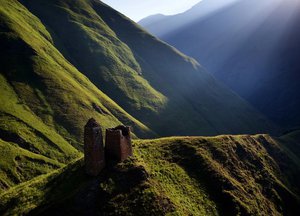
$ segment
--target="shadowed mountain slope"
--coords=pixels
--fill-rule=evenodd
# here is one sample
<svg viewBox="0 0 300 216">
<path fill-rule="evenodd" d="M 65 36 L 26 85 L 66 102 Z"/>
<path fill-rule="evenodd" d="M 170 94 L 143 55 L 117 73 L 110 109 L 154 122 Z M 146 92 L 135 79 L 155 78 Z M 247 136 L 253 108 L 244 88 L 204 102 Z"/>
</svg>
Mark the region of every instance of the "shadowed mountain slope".
<svg viewBox="0 0 300 216">
<path fill-rule="evenodd" d="M 275 132 L 277 128 L 237 96 L 214 80 L 197 62 L 150 35 L 122 15 L 98 1 L 82 0 L 52 0 L 34 1 L 0 0 L 0 121 L 0 139 L 1 151 L 0 190 L 6 190 L 15 185 L 63 166 L 81 156 L 83 129 L 84 125 L 90 117 L 94 117 L 104 129 L 122 124 L 132 125 L 135 134 L 140 137 L 153 137 L 159 135 L 194 135 L 203 134 Z"/>
<path fill-rule="evenodd" d="M 295 154 L 282 143 L 292 141 L 285 138 L 299 142 L 294 133 L 275 139 L 267 135 L 245 136 L 191 137 L 177 137 L 152 140 L 134 140 L 134 157 L 124 163 L 116 165 L 110 165 L 96 178 L 89 178 L 84 173 L 82 161 L 78 161 L 50 174 L 39 177 L 16 187 L 0 195 L 0 214 L 9 215 L 19 213 L 29 213 L 35 215 L 132 215 L 164 215 L 168 214 L 185 215 L 299 215 L 299 177 L 299 155 Z"/>
<path fill-rule="evenodd" d="M 226 133 L 252 133 L 266 131 L 273 127 L 264 118 L 247 104 L 227 89 L 218 83 L 194 60 L 182 54 L 173 48 L 151 36 L 125 17 L 99 1 L 74 1 L 70 0 L 64 1 L 57 0 L 53 1 L 29 1 L 23 0 L 24 4 L 46 25 L 56 45 L 63 55 L 99 88 L 128 112 L 160 135 L 208 135 Z M 175 127 L 167 127 L 171 124 Z"/>
<path fill-rule="evenodd" d="M 151 21 L 151 17 L 140 22 L 148 30 L 185 53 L 195 58 L 218 79 L 223 82 L 267 116 L 276 122 L 287 127 L 294 127 L 300 124 L 300 91 L 298 83 L 300 79 L 299 73 L 300 65 L 298 60 L 300 56 L 300 33 L 298 25 L 300 18 L 300 2 L 296 0 L 276 0 L 270 1 L 266 0 L 260 1 L 256 0 L 222 1 L 226 6 L 222 8 L 219 0 L 204 0 L 185 13 L 173 16 L 161 17 Z M 212 7 L 219 4 L 219 8 Z"/>
</svg>

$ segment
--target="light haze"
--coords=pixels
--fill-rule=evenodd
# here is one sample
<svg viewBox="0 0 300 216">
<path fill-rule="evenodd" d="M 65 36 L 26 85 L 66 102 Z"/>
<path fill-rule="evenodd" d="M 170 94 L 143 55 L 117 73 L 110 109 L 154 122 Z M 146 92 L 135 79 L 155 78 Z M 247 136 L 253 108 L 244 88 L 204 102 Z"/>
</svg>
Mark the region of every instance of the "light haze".
<svg viewBox="0 0 300 216">
<path fill-rule="evenodd" d="M 136 22 L 150 15 L 159 14 L 169 15 L 173 14 L 177 14 L 183 12 L 187 10 L 197 3 L 202 0 L 101 0 L 105 3 L 127 16 Z"/>
</svg>

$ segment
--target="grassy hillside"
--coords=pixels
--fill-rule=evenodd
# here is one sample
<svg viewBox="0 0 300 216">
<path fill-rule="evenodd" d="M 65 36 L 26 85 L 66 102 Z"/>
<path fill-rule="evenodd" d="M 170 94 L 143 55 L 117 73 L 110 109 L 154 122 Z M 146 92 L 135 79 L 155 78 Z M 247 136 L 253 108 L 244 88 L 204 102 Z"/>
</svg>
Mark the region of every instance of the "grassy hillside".
<svg viewBox="0 0 300 216">
<path fill-rule="evenodd" d="M 42 122 L 40 118 L 33 113 L 26 105 L 21 102 L 11 86 L 1 74 L 0 77 L 0 88 L 1 92 L 0 97 L 1 104 L 0 111 L 0 131 L 1 157 L 0 186 L 0 190 L 9 188 L 9 187 L 32 178 L 38 175 L 43 174 L 60 167 L 65 163 L 67 163 L 79 156 L 80 154 L 77 150 L 52 128 Z"/>
<path fill-rule="evenodd" d="M 47 215 L 60 214 L 69 215 L 73 214 L 112 215 L 216 215 L 299 215 L 299 182 L 300 174 L 299 157 L 284 147 L 282 142 L 267 135 L 245 136 L 191 137 L 176 137 L 153 140 L 138 140 L 134 142 L 134 157 L 124 163 L 107 167 L 98 178 L 89 178 L 84 173 L 83 165 L 81 160 L 50 174 L 42 176 L 15 187 L 0 195 L 0 213 L 7 215 L 19 213 L 27 213 Z M 284 136 L 279 139 L 287 141 Z"/>
<path fill-rule="evenodd" d="M 0 183 L 0 190 L 6 190 L 12 186 L 36 176 L 47 173 L 68 163 L 81 156 L 83 127 L 89 118 L 93 117 L 100 123 L 103 129 L 121 124 L 126 124 L 132 126 L 135 134 L 140 137 L 152 137 L 171 134 L 182 135 L 216 134 L 225 133 L 249 133 L 275 131 L 275 127 L 238 97 L 219 84 L 202 69 L 195 61 L 145 32 L 125 17 L 98 1 L 82 0 L 54 0 L 34 1 L 0 0 L 1 5 L 0 12 L 0 130 L 1 149 L 4 158 L 1 162 Z M 30 166 L 35 167 L 28 172 Z"/>
<path fill-rule="evenodd" d="M 99 88 L 128 112 L 160 135 L 209 135 L 227 133 L 241 133 L 274 132 L 274 127 L 265 118 L 234 94 L 218 83 L 209 75 L 204 70 L 197 62 L 145 32 L 131 21 L 99 1 L 89 0 L 73 1 L 75 0 L 35 1 L 23 0 L 24 5 L 34 14 L 39 17 L 50 33 L 55 45 L 64 56 L 69 61 L 84 74 Z"/>
<path fill-rule="evenodd" d="M 8 29 L 2 33 L 2 56 L 1 60 L 4 66 L 2 73 L 13 87 L 20 99 L 27 103 L 30 109 L 50 125 L 60 124 L 71 135 L 79 137 L 82 135 L 82 126 L 90 116 L 95 116 L 103 126 L 107 127 L 120 122 L 120 120 L 124 121 L 135 126 L 136 124 L 137 133 L 147 133 L 147 128 L 124 111 L 97 88 L 83 75 L 72 65 L 68 62 L 56 48 L 50 35 L 40 20 L 30 13 L 26 8 L 16 1 L 11 0 L 4 3 L 1 9 L 3 20 L 3 29 Z"/>
<path fill-rule="evenodd" d="M 132 111 L 137 109 L 141 111 L 149 110 L 155 112 L 164 105 L 166 98 L 158 92 L 140 75 L 141 69 L 139 65 L 136 61 L 132 52 L 127 45 L 120 41 L 116 35 L 94 10 L 89 0 L 82 0 L 78 1 L 70 0 L 63 1 L 59 0 L 53 1 L 23 1 L 26 6 L 35 14 L 36 14 L 49 29 L 58 48 L 70 61 L 75 66 L 89 78 L 98 88 L 103 89 L 106 93 L 126 110 Z"/>
<path fill-rule="evenodd" d="M 94 117 L 105 128 L 118 125 L 122 122 L 133 126 L 136 134 L 147 136 L 153 136 L 151 130 L 127 113 L 95 86 L 72 65 L 71 65 L 55 47 L 52 37 L 38 18 L 33 15 L 18 1 L 13 0 L 7 1 L 1 0 L 0 17 L 0 93 L 0 130 L 1 152 L 3 159 L 1 157 L 0 189 L 6 189 L 11 186 L 59 167 L 79 157 L 82 144 L 83 126 L 90 117 Z M 31 172 L 28 168 L 32 167 Z"/>
<path fill-rule="evenodd" d="M 54 0 L 34 1 L 0 0 L 0 157 L 0 174 L 1 212 L 8 210 L 7 214 L 33 211 L 42 212 L 50 204 L 69 197 L 77 196 L 77 191 L 73 188 L 90 187 L 96 184 L 85 178 L 79 162 L 68 164 L 81 157 L 83 128 L 88 119 L 93 117 L 100 123 L 103 129 L 121 124 L 132 125 L 135 134 L 140 137 L 154 137 L 158 135 L 195 135 L 204 134 L 274 132 L 277 128 L 242 100 L 217 82 L 194 60 L 188 57 L 144 31 L 125 17 L 98 1 L 82 0 Z M 136 158 L 129 164 L 110 170 L 95 183 L 101 183 L 103 202 L 107 203 L 101 211 L 114 212 L 119 208 L 120 214 L 134 211 L 136 206 L 144 206 L 140 211 L 161 214 L 174 210 L 180 214 L 200 212 L 214 215 L 222 211 L 222 207 L 208 188 L 188 173 L 181 165 L 163 158 L 164 140 L 157 140 L 157 151 L 149 145 L 144 149 L 143 142 L 137 142 Z M 156 154 L 164 160 L 171 173 L 166 173 L 176 179 L 165 179 L 150 170 L 158 165 L 154 157 Z M 133 185 L 122 186 L 123 179 L 119 180 L 119 174 L 124 179 L 131 176 L 131 172 L 138 176 L 138 182 L 132 177 Z M 289 199 L 294 200 L 291 189 L 283 188 L 284 193 Z M 170 139 L 166 145 L 180 143 L 180 139 Z M 173 185 L 183 180 L 188 183 L 178 188 Z M 245 205 L 252 209 L 250 201 L 246 200 Z M 185 203 L 187 207 L 180 207 L 180 203 Z M 118 186 L 114 190 L 114 180 Z M 130 197 L 138 197 L 136 202 Z M 84 189 L 79 193 L 84 194 Z"/>
<path fill-rule="evenodd" d="M 22 182 L 30 180 L 34 177 L 39 175 L 48 173 L 63 166 L 63 164 L 56 161 L 48 158 L 44 156 L 24 150 L 25 149 L 19 148 L 14 144 L 4 141 L 0 139 L 0 143 L 1 153 L 0 152 L 1 159 L 0 164 L 1 168 L 0 173 L 0 193 L 4 192 L 4 191 L 13 186 Z"/>
</svg>

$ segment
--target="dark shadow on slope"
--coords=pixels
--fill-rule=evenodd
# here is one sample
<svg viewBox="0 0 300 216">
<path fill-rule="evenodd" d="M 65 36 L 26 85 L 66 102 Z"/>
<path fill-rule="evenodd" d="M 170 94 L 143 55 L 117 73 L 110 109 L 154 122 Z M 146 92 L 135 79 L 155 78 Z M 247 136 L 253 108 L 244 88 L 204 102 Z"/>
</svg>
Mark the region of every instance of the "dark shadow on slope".
<svg viewBox="0 0 300 216">
<path fill-rule="evenodd" d="M 194 60 L 183 55 L 179 52 L 146 32 L 123 16 L 99 1 L 76 1 L 72 0 L 66 1 L 57 0 L 49 2 L 31 1 L 23 1 L 30 11 L 40 18 L 44 25 L 46 25 L 52 35 L 58 49 L 83 73 L 99 88 L 128 112 L 162 136 L 179 135 L 207 135 L 249 133 L 261 133 L 277 131 L 275 127 L 247 104 L 229 90 L 217 82 Z M 151 89 L 161 93 L 166 97 L 161 102 L 159 94 L 152 95 Z M 153 89 L 137 83 L 141 79 L 148 82 Z M 176 127 L 167 127 L 170 123 Z M 131 94 L 138 96 L 131 99 Z M 99 43 L 107 40 L 107 44 Z M 122 77 L 122 81 L 117 77 Z M 186 123 L 184 127 L 182 121 Z M 130 77 L 134 74 L 134 78 Z"/>
<path fill-rule="evenodd" d="M 67 105 L 60 100 L 61 95 L 57 96 L 56 89 L 54 88 L 49 91 L 49 80 L 35 68 L 38 61 L 36 60 L 39 55 L 33 48 L 22 39 L 12 30 L 8 27 L 6 23 L 0 23 L 0 28 L 8 31 L 0 34 L 0 69 L 3 74 L 23 104 L 28 106 L 35 113 L 46 122 L 48 116 L 54 117 L 55 122 L 60 124 L 64 128 L 72 134 L 78 134 L 82 133 L 65 117 L 66 109 Z M 47 103 L 54 99 L 57 107 L 61 106 L 60 110 L 64 111 L 52 113 L 52 111 L 47 110 L 47 105 L 43 103 L 40 99 L 38 92 L 45 98 L 46 103 Z M 45 139 L 54 147 L 59 148 L 40 132 L 35 130 L 36 134 L 37 133 Z M 78 142 L 78 140 L 73 142 L 75 148 L 80 149 Z"/>
<path fill-rule="evenodd" d="M 37 144 L 29 141 L 24 140 L 20 134 L 4 129 L 0 128 L 0 138 L 7 142 L 11 142 L 15 143 L 20 147 L 36 154 L 41 154 L 47 157 L 52 158 L 44 152 L 45 153 L 41 153 L 41 150 L 37 148 L 34 144 Z M 60 153 L 64 153 L 62 149 L 48 137 L 43 133 L 30 125 L 21 119 L 20 119 L 15 116 L 5 112 L 0 112 L 0 120 L 3 115 L 7 118 L 7 121 L 17 121 L 20 125 L 24 125 L 29 130 L 37 137 L 41 139 L 58 154 Z M 59 159 L 59 162 L 64 163 L 66 163 L 66 161 L 71 161 L 75 157 L 66 155 L 63 159 Z"/>
<path fill-rule="evenodd" d="M 253 109 L 248 109 L 248 105 L 228 89 L 219 83 L 200 66 L 190 58 L 183 56 L 175 49 L 149 34 L 138 26 L 133 24 L 124 16 L 114 11 L 110 8 L 98 2 L 94 1 L 93 8 L 117 35 L 117 37 L 129 46 L 138 62 L 142 68 L 142 74 L 150 83 L 154 88 L 161 92 L 169 98 L 169 102 L 164 109 L 157 116 L 149 116 L 145 115 L 139 116 L 146 123 L 156 129 L 156 131 L 162 131 L 160 135 L 166 136 L 179 135 L 204 135 L 256 133 L 276 133 L 279 128 L 259 117 L 257 121 L 253 121 L 259 114 Z M 255 113 L 256 117 L 248 117 Z M 171 124 L 177 127 L 168 127 Z M 189 121 L 192 117 L 193 121 Z"/>
<path fill-rule="evenodd" d="M 24 149 L 32 152 L 38 154 L 40 153 L 38 149 L 35 148 L 32 144 L 25 141 L 19 134 L 11 132 L 11 131 L 4 130 L 0 128 L 0 138 L 5 141 L 7 142 L 11 142 L 15 143 L 20 147 Z"/>
<path fill-rule="evenodd" d="M 267 141 L 265 137 L 261 136 L 259 138 L 258 136 L 258 141 L 262 144 L 267 151 L 270 156 L 275 160 L 284 176 L 284 183 L 288 186 L 290 190 L 298 194 L 300 194 L 300 164 L 296 164 L 299 162 L 300 153 L 299 140 L 295 141 L 293 144 L 293 140 L 286 140 L 283 138 L 277 138 L 276 140 L 282 147 L 279 149 L 278 147 L 271 144 Z M 287 202 L 291 204 L 295 201 L 291 200 Z M 285 208 L 288 209 L 292 207 L 290 207 Z M 282 148 L 284 147 L 285 149 Z"/>
<path fill-rule="evenodd" d="M 31 211 L 30 215 L 98 215 L 157 215 L 164 215 L 168 212 L 173 211 L 174 208 L 167 198 L 161 197 L 154 193 L 147 192 L 150 186 L 147 182 L 148 175 L 143 167 L 134 165 L 129 161 L 123 165 L 111 163 L 103 170 L 99 177 L 90 177 L 86 175 L 84 170 L 83 161 L 79 161 L 68 168 L 58 176 L 53 179 L 46 184 L 44 188 L 50 188 L 44 198 L 45 202 L 37 208 Z"/>
<path fill-rule="evenodd" d="M 195 148 L 179 141 L 175 143 L 177 144 L 166 147 L 171 151 L 172 160 L 183 168 L 190 176 L 198 181 L 202 185 L 204 185 L 212 200 L 216 203 L 218 211 L 220 215 L 226 215 L 230 216 L 235 215 L 254 215 L 253 211 L 241 202 L 238 202 L 239 197 L 235 197 L 229 192 L 231 191 L 242 190 L 225 176 L 210 165 L 208 159 L 204 157 L 204 155 L 197 153 Z M 261 193 L 265 198 L 274 203 L 276 210 L 284 215 L 299 215 L 299 200 L 297 196 L 285 186 L 291 182 L 294 186 L 298 186 L 297 180 L 300 175 L 296 174 L 296 178 L 294 178 L 298 168 L 293 170 L 289 168 L 281 172 L 294 179 L 286 179 L 283 185 L 271 176 L 273 175 L 266 172 L 266 176 L 255 178 L 256 187 L 262 189 Z M 242 161 L 244 157 L 246 169 L 250 172 L 257 172 L 250 175 L 261 175 L 260 170 L 263 170 L 264 163 L 263 165 L 258 158 L 253 157 L 249 152 L 245 151 L 242 146 L 238 145 L 240 147 L 236 149 L 237 158 Z M 229 155 L 224 154 L 218 149 L 211 148 L 210 153 L 214 159 L 228 168 L 233 178 L 235 178 L 242 183 L 248 181 L 244 177 L 234 176 L 240 172 L 227 166 L 228 160 L 231 160 Z M 271 144 L 264 144 L 264 146 L 272 157 L 274 157 L 281 169 L 285 169 L 291 161 L 286 155 L 276 149 L 272 149 Z M 243 189 L 240 193 L 245 193 L 252 192 Z M 201 141 L 201 145 L 206 145 L 206 141 Z M 265 215 L 268 211 L 270 213 L 268 209 L 264 209 Z M 249 194 L 249 197 L 253 197 L 254 194 Z M 279 176 L 280 180 L 282 180 L 283 176 Z M 276 195 L 279 197 L 274 197 L 274 190 Z M 263 140 L 260 140 L 263 143 Z"/>
<path fill-rule="evenodd" d="M 183 167 L 186 172 L 193 178 L 197 180 L 200 184 L 205 186 L 205 188 L 213 201 L 216 203 L 219 215 L 227 216 L 238 215 L 239 212 L 237 208 L 237 205 L 232 198 L 232 197 L 227 194 L 223 193 L 224 189 L 231 189 L 230 183 L 222 182 L 220 178 L 216 174 L 216 173 L 207 166 L 207 162 L 201 156 L 196 154 L 196 150 L 194 148 L 182 143 L 176 143 L 176 145 L 168 146 L 169 150 L 171 150 L 173 162 L 174 162 Z M 242 208 L 243 215 L 248 215 L 244 213 Z"/>
</svg>

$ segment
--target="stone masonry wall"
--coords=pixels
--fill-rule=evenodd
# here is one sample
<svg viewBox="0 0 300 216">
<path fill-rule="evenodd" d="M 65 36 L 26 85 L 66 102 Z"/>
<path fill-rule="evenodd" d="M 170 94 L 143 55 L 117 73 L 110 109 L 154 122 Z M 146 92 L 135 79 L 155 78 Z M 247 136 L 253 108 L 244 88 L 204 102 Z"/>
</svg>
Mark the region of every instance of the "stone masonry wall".
<svg viewBox="0 0 300 216">
<path fill-rule="evenodd" d="M 97 176 L 105 166 L 105 155 L 103 141 L 102 131 L 100 125 L 94 120 L 96 119 L 90 119 L 87 123 L 84 128 L 84 157 L 86 173 L 92 176 Z"/>
<path fill-rule="evenodd" d="M 128 157 L 133 155 L 131 140 L 131 132 L 129 127 L 123 126 L 119 126 L 115 128 L 111 128 L 106 130 L 105 148 L 104 149 L 102 131 L 100 126 L 95 119 L 91 118 L 87 123 L 84 128 L 84 157 L 86 173 L 92 176 L 97 176 L 102 170 L 105 166 L 106 162 L 106 159 L 114 161 L 121 162 L 127 159 Z"/>
<path fill-rule="evenodd" d="M 117 126 L 119 127 L 108 129 L 106 131 L 106 147 L 105 145 L 106 151 L 107 158 L 118 161 L 122 161 L 126 160 L 129 156 L 132 156 L 132 149 L 130 129 L 129 127 L 121 126 Z"/>
</svg>

